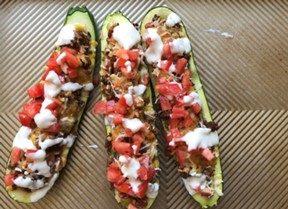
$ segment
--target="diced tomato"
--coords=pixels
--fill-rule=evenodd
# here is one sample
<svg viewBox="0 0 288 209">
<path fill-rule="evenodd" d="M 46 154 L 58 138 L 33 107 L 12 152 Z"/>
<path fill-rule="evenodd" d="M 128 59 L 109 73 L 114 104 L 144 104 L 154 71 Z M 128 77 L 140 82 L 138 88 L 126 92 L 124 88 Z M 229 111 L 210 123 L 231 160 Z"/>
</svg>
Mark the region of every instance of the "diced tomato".
<svg viewBox="0 0 288 209">
<path fill-rule="evenodd" d="M 207 159 L 209 161 L 213 160 L 215 157 L 211 150 L 208 148 L 204 148 L 206 149 L 203 149 L 201 153 L 203 157 Z"/>
<path fill-rule="evenodd" d="M 174 119 L 177 118 L 185 118 L 188 114 L 188 112 L 183 108 L 185 107 L 180 107 L 174 106 L 172 109 L 172 113 L 170 117 Z"/>
<path fill-rule="evenodd" d="M 169 71 L 170 66 L 172 65 L 172 61 L 170 60 L 161 60 L 160 63 L 160 68 L 166 71 Z"/>
<path fill-rule="evenodd" d="M 190 127 L 193 123 L 193 121 L 191 117 L 189 116 L 191 115 L 187 115 L 184 119 L 182 123 L 185 127 Z"/>
<path fill-rule="evenodd" d="M 53 52 L 49 59 L 49 60 L 46 66 L 49 67 L 47 68 L 54 71 L 59 75 L 61 72 L 62 71 L 60 66 L 56 61 L 58 57 L 58 53 L 57 52 Z"/>
<path fill-rule="evenodd" d="M 172 53 L 171 51 L 171 47 L 169 43 L 165 43 L 163 47 L 162 54 L 163 57 L 167 58 L 167 59 L 171 57 Z"/>
<path fill-rule="evenodd" d="M 56 123 L 52 125 L 48 128 L 45 129 L 46 132 L 55 133 L 59 133 L 61 127 L 59 122 Z"/>
<path fill-rule="evenodd" d="M 121 96 L 119 99 L 118 104 L 120 104 L 122 106 L 127 107 L 126 100 L 124 96 Z"/>
<path fill-rule="evenodd" d="M 13 164 L 17 164 L 19 160 L 20 160 L 24 153 L 23 150 L 17 147 L 13 147 L 10 158 L 10 160 L 12 163 Z"/>
<path fill-rule="evenodd" d="M 185 150 L 181 150 L 180 148 L 176 150 L 176 154 L 179 165 L 180 168 L 184 167 L 184 163 L 187 155 L 187 152 Z"/>
<path fill-rule="evenodd" d="M 188 61 L 186 60 L 188 59 L 182 58 L 181 58 L 177 60 L 175 68 L 176 68 L 175 71 L 178 75 L 181 75 L 184 71 Z"/>
<path fill-rule="evenodd" d="M 110 165 L 107 169 L 107 180 L 110 182 L 120 184 L 124 182 L 125 180 L 125 179 L 121 174 L 121 170 L 120 172 L 119 168 L 115 168 L 111 166 Z"/>
<path fill-rule="evenodd" d="M 167 80 L 166 77 L 162 77 L 160 76 L 156 78 L 156 82 L 157 86 L 158 84 L 162 84 L 166 83 Z"/>
<path fill-rule="evenodd" d="M 126 155 L 131 156 L 133 154 L 133 150 L 131 144 L 127 142 L 113 141 L 112 142 L 112 146 L 116 152 L 122 155 Z"/>
<path fill-rule="evenodd" d="M 137 133 L 132 136 L 133 142 L 138 142 L 138 141 L 142 143 L 144 140 L 144 138 L 139 134 Z"/>
<path fill-rule="evenodd" d="M 119 58 L 123 58 L 121 59 L 128 60 L 129 58 L 129 56 L 126 50 L 124 49 L 117 49 L 116 51 L 115 49 L 115 55 Z"/>
<path fill-rule="evenodd" d="M 146 181 L 148 178 L 148 174 L 149 168 L 144 167 L 146 166 L 141 166 L 138 170 L 137 172 L 140 179 L 141 180 Z"/>
<path fill-rule="evenodd" d="M 127 194 L 131 196 L 134 196 L 134 191 L 133 193 L 132 188 L 130 184 L 126 182 L 125 182 L 121 184 L 114 184 L 114 187 L 119 191 L 123 193 Z"/>
<path fill-rule="evenodd" d="M 22 126 L 31 127 L 32 118 L 30 117 L 26 114 L 22 112 L 20 112 L 18 113 L 20 121 L 22 125 Z"/>
<path fill-rule="evenodd" d="M 139 209 L 137 207 L 130 203 L 127 208 L 128 209 Z"/>
<path fill-rule="evenodd" d="M 74 49 L 66 47 L 65 46 L 62 50 L 62 52 L 67 52 L 73 55 L 77 55 L 77 51 Z"/>
<path fill-rule="evenodd" d="M 75 68 L 69 68 L 67 69 L 67 73 L 69 77 L 69 78 L 73 79 L 77 77 L 78 75 L 77 69 Z"/>
<path fill-rule="evenodd" d="M 165 111 L 166 110 L 171 110 L 172 108 L 170 103 L 167 97 L 160 95 L 159 97 L 160 107 L 161 105 L 161 110 Z"/>
<path fill-rule="evenodd" d="M 142 184 L 138 186 L 138 192 L 136 194 L 137 197 L 142 199 L 145 195 L 147 191 L 148 187 L 148 182 L 143 182 Z"/>
<path fill-rule="evenodd" d="M 201 112 L 202 108 L 200 104 L 196 102 L 192 104 L 193 111 L 197 114 Z"/>
<path fill-rule="evenodd" d="M 95 105 L 93 109 L 94 114 L 105 114 L 107 113 L 106 106 L 106 102 L 102 100 L 98 101 Z"/>
<path fill-rule="evenodd" d="M 134 61 L 138 61 L 139 57 L 139 52 L 134 50 L 128 50 L 127 53 L 129 57 L 129 60 Z"/>
<path fill-rule="evenodd" d="M 115 113 L 118 113 L 123 115 L 127 113 L 127 107 L 122 105 L 118 103 L 116 103 L 113 108 Z"/>
<path fill-rule="evenodd" d="M 171 118 L 170 121 L 170 130 L 173 137 L 173 138 L 177 138 L 181 137 L 181 134 L 178 128 L 178 124 L 179 120 L 174 118 Z"/>
<path fill-rule="evenodd" d="M 178 94 L 182 91 L 181 87 L 182 86 L 177 83 L 165 83 L 161 84 L 157 84 L 156 86 L 156 89 L 159 93 L 160 94 L 168 96 L 171 95 L 173 96 Z"/>
<path fill-rule="evenodd" d="M 141 166 L 142 165 L 146 167 L 147 168 L 149 168 L 149 159 L 150 159 L 148 154 L 145 154 L 140 157 L 136 159 L 140 162 Z"/>
<path fill-rule="evenodd" d="M 42 97 L 44 94 L 44 85 L 39 83 L 32 87 L 27 90 L 28 94 L 30 98 L 35 98 Z"/>
<path fill-rule="evenodd" d="M 106 114 L 108 114 L 114 112 L 114 108 L 115 102 L 114 100 L 109 100 L 108 102 L 107 100 L 106 109 Z"/>
<path fill-rule="evenodd" d="M 50 111 L 57 109 L 55 108 L 60 107 L 58 106 L 60 105 L 55 102 L 50 103 L 52 104 L 47 105 L 45 109 L 47 109 L 52 110 Z"/>
<path fill-rule="evenodd" d="M 79 62 L 76 56 L 68 52 L 65 52 L 66 55 L 62 60 L 67 63 L 69 67 L 73 68 L 77 68 L 79 66 Z"/>
<path fill-rule="evenodd" d="M 191 72 L 190 70 L 186 70 L 183 75 L 182 80 L 182 85 L 184 89 L 189 90 L 192 85 L 190 78 Z"/>
<path fill-rule="evenodd" d="M 151 37 L 147 37 L 145 41 L 147 48 L 151 45 L 152 41 Z"/>
<path fill-rule="evenodd" d="M 24 113 L 30 117 L 30 118 L 34 118 L 36 114 L 38 114 L 40 111 L 42 104 L 43 100 L 33 100 L 29 102 L 28 102 L 23 105 L 23 113 Z"/>
<path fill-rule="evenodd" d="M 155 169 L 150 167 L 148 173 L 148 177 L 147 181 L 150 182 L 152 180 L 156 173 Z"/>
<path fill-rule="evenodd" d="M 134 76 L 133 70 L 129 71 L 131 72 L 128 71 L 126 67 L 122 67 L 121 70 L 122 75 L 128 79 L 132 79 Z M 133 69 L 132 64 L 131 67 Z"/>
<path fill-rule="evenodd" d="M 13 174 L 6 174 L 4 177 L 4 182 L 6 187 L 11 186 L 13 186 L 14 185 L 14 181 L 12 180 L 14 180 L 16 176 Z"/>
<path fill-rule="evenodd" d="M 118 124 L 122 124 L 123 123 L 123 119 L 124 119 L 123 115 L 119 114 L 114 114 L 113 117 L 113 123 L 117 125 Z"/>
<path fill-rule="evenodd" d="M 172 134 L 169 134 L 169 136 L 166 132 L 165 137 L 166 135 L 165 139 L 166 138 L 167 145 L 168 144 L 172 141 L 173 137 Z"/>
<path fill-rule="evenodd" d="M 125 128 L 125 136 L 130 137 L 134 136 L 133 135 L 133 133 L 131 129 L 127 128 Z"/>
<path fill-rule="evenodd" d="M 125 68 L 126 67 L 125 62 L 126 64 L 127 60 L 120 58 L 119 58 L 116 63 L 116 66 Z"/>
</svg>

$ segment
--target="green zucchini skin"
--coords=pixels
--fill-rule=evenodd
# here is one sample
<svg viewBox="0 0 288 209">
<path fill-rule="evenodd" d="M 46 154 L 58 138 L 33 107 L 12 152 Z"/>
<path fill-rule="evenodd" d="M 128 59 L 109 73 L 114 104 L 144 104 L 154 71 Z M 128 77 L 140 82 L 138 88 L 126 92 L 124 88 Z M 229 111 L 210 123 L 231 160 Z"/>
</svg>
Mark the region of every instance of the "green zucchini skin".
<svg viewBox="0 0 288 209">
<path fill-rule="evenodd" d="M 212 118 L 204 90 L 202 86 L 200 77 L 197 68 L 196 64 L 194 59 L 193 48 L 192 48 L 190 53 L 191 57 L 188 63 L 188 67 L 189 67 L 192 73 L 191 80 L 198 93 L 203 105 L 201 113 L 201 118 L 208 122 L 212 121 Z M 145 29 L 145 24 L 151 21 L 155 14 L 159 16 L 166 19 L 168 15 L 175 12 L 169 8 L 164 6 L 160 6 L 152 8 L 148 11 L 142 20 L 140 27 L 141 36 L 143 36 Z M 213 196 L 210 198 L 205 197 L 197 193 L 191 196 L 204 208 L 211 207 L 218 204 L 217 203 L 220 196 L 215 192 Z M 215 153 L 219 156 L 216 160 L 215 170 L 213 178 L 213 182 L 218 181 L 222 182 L 222 172 L 220 158 L 219 146 L 217 145 L 215 148 Z M 156 85 L 155 80 L 152 75 L 152 66 L 147 63 L 151 79 L 152 79 L 153 90 L 157 99 L 158 94 L 156 90 L 155 85 Z M 181 19 L 180 24 L 182 27 L 186 37 L 189 38 L 184 24 Z M 218 186 L 219 192 L 223 190 L 221 182 Z M 145 49 L 145 41 L 142 40 L 142 45 Z"/>
<path fill-rule="evenodd" d="M 112 24 L 121 23 L 131 23 L 131 21 L 119 11 L 112 14 L 108 14 L 105 19 L 102 26 L 100 34 L 101 56 L 101 63 L 103 64 L 104 60 L 103 51 L 106 48 L 107 44 L 106 40 L 108 36 L 108 32 L 109 28 Z M 146 90 L 143 96 L 146 97 L 150 98 L 150 100 L 149 104 L 145 106 L 145 111 L 152 112 L 154 113 L 152 95 L 150 85 L 148 85 Z M 129 203 L 127 199 L 123 199 L 119 201 L 120 197 L 119 196 L 119 191 L 115 189 L 114 190 L 115 198 L 120 205 L 126 208 L 128 207 Z M 141 63 L 138 69 L 138 71 L 141 75 L 148 72 L 147 66 L 143 63 Z M 155 200 L 157 197 L 155 199 L 149 198 L 148 199 L 148 203 L 145 209 L 149 209 L 153 204 Z M 106 125 L 106 133 L 108 136 L 110 132 L 111 134 L 111 129 L 109 125 Z M 104 74 L 105 69 L 101 68 L 100 67 L 100 79 Z M 101 94 L 101 98 L 103 101 L 107 101 L 104 95 L 105 94 Z M 102 86 L 103 84 L 101 80 L 101 82 L 101 93 L 102 91 Z M 159 179 L 157 179 L 157 183 L 159 183 Z M 158 161 L 158 159 L 155 160 Z"/>
<path fill-rule="evenodd" d="M 72 24 L 79 23 L 87 25 L 87 30 L 91 35 L 91 41 L 96 41 L 96 26 L 95 21 L 93 16 L 90 12 L 84 5 L 80 7 L 71 7 L 68 11 L 64 23 L 64 25 L 68 24 Z M 26 203 L 30 203 L 35 202 L 42 198 L 47 194 L 54 184 L 59 176 L 59 172 L 52 176 L 49 182 L 48 181 L 48 185 L 38 190 L 31 192 L 19 188 L 15 190 L 10 190 L 10 188 L 6 187 L 7 192 L 12 199 L 19 202 Z M 91 83 L 92 81 L 95 68 L 96 56 L 96 47 L 91 46 L 90 50 L 95 50 L 95 59 L 91 61 Z M 73 132 L 77 132 L 81 118 L 85 109 L 84 106 L 78 114 L 77 121 L 73 129 Z M 86 104 L 89 96 L 89 91 L 82 91 L 81 98 L 84 104 Z M 63 150 L 61 158 L 66 160 L 64 166 L 65 166 L 68 155 L 71 148 L 67 147 Z M 39 190 L 41 190 L 42 194 L 37 196 L 37 191 L 39 194 Z M 7 175 L 10 171 L 6 168 L 6 173 Z M 10 161 L 10 157 L 9 156 L 8 166 Z"/>
</svg>

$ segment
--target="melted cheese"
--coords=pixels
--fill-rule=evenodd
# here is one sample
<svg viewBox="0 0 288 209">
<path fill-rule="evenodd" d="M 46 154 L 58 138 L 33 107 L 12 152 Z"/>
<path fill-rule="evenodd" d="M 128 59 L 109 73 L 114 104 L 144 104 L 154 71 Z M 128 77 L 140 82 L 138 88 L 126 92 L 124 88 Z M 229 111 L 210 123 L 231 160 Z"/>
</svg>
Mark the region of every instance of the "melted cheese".
<svg viewBox="0 0 288 209">
<path fill-rule="evenodd" d="M 17 147 L 25 151 L 28 149 L 31 149 L 36 150 L 36 148 L 32 141 L 29 138 L 29 137 L 31 133 L 31 129 L 27 127 L 23 126 L 19 129 L 19 130 L 15 137 L 13 141 L 13 147 Z"/>
<path fill-rule="evenodd" d="M 128 50 L 138 43 L 140 40 L 140 35 L 139 33 L 131 23 L 122 23 L 120 24 L 114 28 L 112 36 L 125 50 Z"/>
<path fill-rule="evenodd" d="M 56 46 L 59 46 L 66 45 L 70 44 L 73 39 L 74 41 L 75 36 L 74 29 L 75 31 L 75 26 L 71 24 L 68 24 L 63 27 L 62 28 L 59 35 L 57 40 L 56 42 Z"/>
<path fill-rule="evenodd" d="M 216 132 L 212 132 L 211 129 L 207 128 L 197 128 L 193 131 L 189 131 L 187 134 L 180 138 L 183 141 L 188 145 L 188 151 L 194 150 L 198 148 L 202 148 L 202 149 L 210 147 L 218 144 L 219 143 L 219 139 L 217 134 Z"/>
<path fill-rule="evenodd" d="M 157 30 L 157 29 L 152 28 L 148 28 L 145 33 L 143 37 L 145 42 L 147 38 L 151 38 L 151 42 L 152 41 L 148 48 L 146 50 L 144 54 L 148 63 L 152 64 L 153 62 L 156 63 L 160 60 L 161 60 L 162 54 L 163 44 L 160 36 L 158 35 Z"/>
<path fill-rule="evenodd" d="M 191 51 L 191 47 L 190 42 L 188 38 L 177 38 L 179 39 L 174 39 L 172 43 L 170 43 L 171 48 L 171 52 L 174 54 L 178 54 L 189 53 Z"/>
<path fill-rule="evenodd" d="M 37 126 L 38 127 L 43 129 L 48 128 L 52 125 L 56 123 L 57 121 L 57 119 L 49 109 L 41 109 L 40 113 L 36 114 L 34 118 L 34 120 Z"/>
<path fill-rule="evenodd" d="M 144 125 L 138 118 L 128 119 L 125 118 L 123 121 L 123 125 L 124 127 L 129 129 L 134 133 L 135 133 L 140 130 L 143 126 Z"/>
<path fill-rule="evenodd" d="M 169 14 L 166 21 L 166 25 L 170 27 L 171 27 L 180 22 L 181 21 L 180 17 L 176 14 L 174 13 L 170 13 L 172 14 Z"/>
</svg>

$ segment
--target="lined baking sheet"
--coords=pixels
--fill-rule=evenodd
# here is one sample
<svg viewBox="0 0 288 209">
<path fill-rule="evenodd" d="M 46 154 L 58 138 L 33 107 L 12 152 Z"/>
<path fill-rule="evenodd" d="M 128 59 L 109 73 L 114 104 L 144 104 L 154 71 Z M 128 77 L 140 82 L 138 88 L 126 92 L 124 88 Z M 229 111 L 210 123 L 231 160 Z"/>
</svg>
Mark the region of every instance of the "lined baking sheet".
<svg viewBox="0 0 288 209">
<path fill-rule="evenodd" d="M 133 21 L 139 23 L 146 12 L 152 7 L 158 5 L 167 5 L 176 11 L 185 22 L 194 50 L 196 60 L 211 111 L 215 120 L 220 126 L 220 146 L 224 183 L 224 196 L 220 199 L 216 208 L 227 209 L 288 209 L 288 59 L 288 4 L 285 0 L 267 1 L 205 1 L 201 0 L 181 1 L 68 1 L 17 1 L 0 1 L 0 19 L 1 25 L 0 48 L 0 153 L 0 175 L 3 176 L 12 141 L 20 125 L 17 114 L 24 102 L 28 100 L 26 89 L 39 81 L 44 66 L 52 50 L 69 6 L 86 5 L 93 14 L 99 29 L 107 14 L 120 10 Z M 0 192 L 0 208 L 9 209 L 25 208 L 98 209 L 113 209 L 121 208 L 116 202 L 106 178 L 106 168 L 105 131 L 103 117 L 92 115 L 93 104 L 100 99 L 99 87 L 93 91 L 81 124 L 78 138 L 70 155 L 68 163 L 51 191 L 39 202 L 31 204 L 21 204 L 10 199 L 6 193 L 2 177 Z M 164 139 L 159 135 L 160 162 L 162 171 L 161 176 L 160 192 L 152 209 L 188 209 L 201 207 L 189 196 L 180 180 L 175 161 L 164 153 Z M 231 36 L 226 38 L 224 32 Z"/>
</svg>

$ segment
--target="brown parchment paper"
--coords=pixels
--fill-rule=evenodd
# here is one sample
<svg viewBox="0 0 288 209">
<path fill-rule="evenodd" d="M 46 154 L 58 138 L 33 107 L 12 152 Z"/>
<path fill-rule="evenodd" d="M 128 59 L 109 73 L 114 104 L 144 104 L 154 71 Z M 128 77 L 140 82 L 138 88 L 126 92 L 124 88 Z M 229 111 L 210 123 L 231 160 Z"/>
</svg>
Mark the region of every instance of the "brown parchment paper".
<svg viewBox="0 0 288 209">
<path fill-rule="evenodd" d="M 0 194 L 0 208 L 7 209 L 49 209 L 113 209 L 121 208 L 116 202 L 106 178 L 106 168 L 105 131 L 103 117 L 92 115 L 93 104 L 100 99 L 99 87 L 93 91 L 81 124 L 78 138 L 70 155 L 68 163 L 51 191 L 37 203 L 29 204 L 17 203 L 9 198 L 4 188 L 3 176 L 12 141 L 20 125 L 17 114 L 24 102 L 28 100 L 26 89 L 39 81 L 44 66 L 53 48 L 69 6 L 86 5 L 94 15 L 99 29 L 107 14 L 120 10 L 133 21 L 139 23 L 146 12 L 152 7 L 158 5 L 167 5 L 176 11 L 185 22 L 194 50 L 196 60 L 211 111 L 215 120 L 220 126 L 220 145 L 224 183 L 224 196 L 220 199 L 216 208 L 223 209 L 288 209 L 288 203 L 288 12 L 288 2 L 284 0 L 267 1 L 246 0 L 207 1 L 201 0 L 179 1 L 172 0 L 126 1 L 67 1 L 37 0 L 31 1 L 1 0 L 0 5 L 0 153 Z M 152 209 L 200 209 L 199 205 L 192 199 L 186 191 L 178 175 L 175 161 L 164 153 L 164 139 L 159 137 L 160 160 L 162 172 L 161 176 L 160 193 Z M 231 34 L 234 38 L 224 38 L 223 31 Z"/>
</svg>

